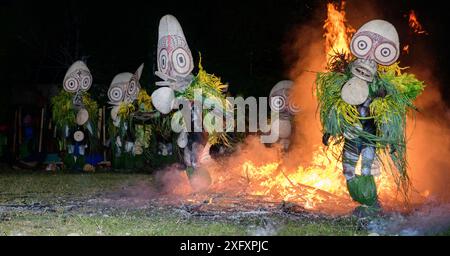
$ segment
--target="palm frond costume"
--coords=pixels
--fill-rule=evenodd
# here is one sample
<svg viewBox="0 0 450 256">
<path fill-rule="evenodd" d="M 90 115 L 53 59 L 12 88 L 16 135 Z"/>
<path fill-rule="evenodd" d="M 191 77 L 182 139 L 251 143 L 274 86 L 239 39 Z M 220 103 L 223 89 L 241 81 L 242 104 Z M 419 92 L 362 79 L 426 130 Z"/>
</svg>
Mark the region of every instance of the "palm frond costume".
<svg viewBox="0 0 450 256">
<path fill-rule="evenodd" d="M 197 170 L 202 159 L 208 158 L 210 146 L 217 143 L 222 143 L 226 145 L 230 142 L 226 133 L 217 128 L 228 111 L 232 111 L 224 93 L 228 86 L 222 83 L 220 79 L 214 75 L 206 73 L 199 60 L 199 72 L 195 77 L 192 73 L 194 66 L 193 58 L 181 26 L 176 18 L 171 15 L 165 15 L 160 19 L 158 41 L 158 70 L 154 73 L 163 80 L 156 83 L 160 88 L 152 92 L 152 102 L 156 109 L 163 114 L 173 114 L 172 120 L 178 128 L 179 136 L 177 140 L 177 146 L 183 150 L 183 157 L 189 176 Z M 208 133 L 208 138 L 206 142 L 203 138 L 204 132 Z M 181 109 L 173 113 L 175 109 Z"/>
<path fill-rule="evenodd" d="M 408 111 L 416 109 L 413 102 L 424 89 L 424 84 L 411 74 L 403 73 L 403 69 L 398 66 L 397 60 L 400 52 L 398 36 L 396 31 L 392 24 L 382 20 L 373 20 L 362 26 L 353 37 L 351 43 L 351 51 L 357 58 L 342 54 L 338 54 L 332 58 L 328 66 L 329 72 L 319 73 L 316 80 L 316 92 L 319 104 L 320 118 L 324 133 L 323 142 L 327 146 L 331 137 L 334 144 L 343 143 L 342 159 L 344 172 L 347 182 L 347 187 L 352 198 L 361 204 L 370 206 L 378 204 L 376 184 L 373 175 L 373 165 L 379 163 L 395 177 L 399 190 L 406 194 L 410 183 L 408 177 L 406 155 L 406 120 Z M 356 175 L 355 171 L 357 163 L 361 157 L 361 175 Z"/>
<path fill-rule="evenodd" d="M 149 145 L 151 134 L 151 126 L 142 122 L 137 124 L 136 120 L 141 120 L 139 113 L 148 113 L 152 111 L 151 99 L 144 89 L 141 88 L 139 81 L 143 68 L 142 64 L 134 74 L 126 72 L 115 75 L 108 91 L 109 103 L 113 106 L 111 110 L 111 120 L 109 124 L 109 130 L 112 153 L 113 167 L 119 169 L 132 169 L 136 167 L 143 167 L 143 152 Z"/>
<path fill-rule="evenodd" d="M 97 129 L 98 107 L 97 103 L 89 95 L 88 91 L 92 83 L 92 76 L 88 68 L 84 62 L 80 61 L 75 61 L 68 70 L 65 76 L 63 84 L 63 89 L 55 96 L 51 99 L 52 109 L 52 117 L 58 132 L 59 138 L 58 142 L 60 150 L 66 151 L 66 155 L 64 159 L 65 166 L 70 169 L 81 170 L 86 162 L 86 149 L 92 149 L 96 147 L 97 143 L 96 133 Z"/>
</svg>

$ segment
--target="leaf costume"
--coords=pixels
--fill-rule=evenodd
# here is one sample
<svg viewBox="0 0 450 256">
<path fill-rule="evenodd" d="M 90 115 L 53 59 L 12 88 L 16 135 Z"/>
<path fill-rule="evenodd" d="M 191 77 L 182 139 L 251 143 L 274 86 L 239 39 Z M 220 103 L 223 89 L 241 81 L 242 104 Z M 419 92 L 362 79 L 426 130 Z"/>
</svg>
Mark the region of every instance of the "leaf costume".
<svg viewBox="0 0 450 256">
<path fill-rule="evenodd" d="M 373 175 L 373 166 L 379 163 L 393 174 L 399 188 L 406 195 L 409 184 L 406 156 L 406 140 L 405 136 L 407 111 L 416 109 L 413 102 L 424 89 L 424 84 L 411 74 L 404 73 L 395 61 L 398 59 L 399 51 L 398 35 L 392 24 L 381 20 L 373 20 L 362 26 L 353 37 L 351 43 L 351 51 L 356 57 L 356 59 L 344 54 L 336 54 L 331 60 L 328 66 L 329 72 L 319 73 L 316 80 L 320 117 L 324 135 L 323 142 L 327 146 L 331 137 L 336 145 L 343 143 L 342 159 L 344 172 L 347 182 L 347 187 L 352 198 L 361 204 L 370 206 L 378 204 L 377 193 Z M 355 174 L 356 164 L 361 157 L 361 176 Z"/>
<path fill-rule="evenodd" d="M 222 83 L 219 78 L 204 71 L 200 60 L 198 73 L 195 77 L 192 73 L 194 66 L 193 58 L 181 26 L 176 18 L 171 15 L 166 15 L 161 18 L 159 25 L 157 60 L 158 71 L 154 73 L 163 80 L 156 83 L 160 88 L 152 92 L 152 102 L 155 108 L 162 114 L 172 113 L 172 125 L 175 125 L 179 134 L 176 145 L 183 150 L 183 158 L 189 175 L 200 172 L 199 166 L 201 162 L 209 157 L 209 149 L 211 145 L 218 143 L 229 144 L 229 140 L 225 131 L 217 128 L 223 128 L 221 120 L 231 111 L 230 103 L 226 99 L 225 92 L 228 86 Z M 204 140 L 205 131 L 208 137 L 206 141 Z M 181 109 L 173 113 L 173 109 Z M 209 176 L 204 170 L 204 176 Z M 182 110 L 179 105 L 183 105 Z"/>
<path fill-rule="evenodd" d="M 143 68 L 143 63 L 134 74 L 126 72 L 118 74 L 114 77 L 108 90 L 109 103 L 113 106 L 111 110 L 111 120 L 109 124 L 109 131 L 112 151 L 113 153 L 112 160 L 114 168 L 123 169 L 132 169 L 136 167 L 143 167 L 144 160 L 143 156 L 144 150 L 148 148 L 151 135 L 151 126 L 144 123 L 147 119 L 147 114 L 153 110 L 151 103 L 151 99 L 147 92 L 141 88 L 139 81 Z"/>
<path fill-rule="evenodd" d="M 66 167 L 70 169 L 80 170 L 85 166 L 86 152 L 87 148 L 91 150 L 97 146 L 97 138 L 96 138 L 98 111 L 98 105 L 89 95 L 88 91 L 92 83 L 92 77 L 90 71 L 84 62 L 80 61 L 75 61 L 68 70 L 65 76 L 63 84 L 63 90 L 60 90 L 57 95 L 51 99 L 52 111 L 52 115 L 59 137 L 58 141 L 60 150 L 65 150 L 66 154 L 64 158 L 64 163 Z"/>
</svg>

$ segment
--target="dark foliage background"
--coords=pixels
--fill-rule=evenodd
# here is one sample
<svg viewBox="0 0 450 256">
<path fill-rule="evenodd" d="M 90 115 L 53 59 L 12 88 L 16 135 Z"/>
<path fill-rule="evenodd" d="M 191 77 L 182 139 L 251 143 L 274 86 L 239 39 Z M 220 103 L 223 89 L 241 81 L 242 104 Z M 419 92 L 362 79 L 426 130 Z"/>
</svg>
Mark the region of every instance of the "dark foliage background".
<svg viewBox="0 0 450 256">
<path fill-rule="evenodd" d="M 101 104 L 106 101 L 105 93 L 114 75 L 120 72 L 134 72 L 141 63 L 145 63 L 144 73 L 141 82 L 149 91 L 153 90 L 158 23 L 161 16 L 168 13 L 175 15 L 181 23 L 196 61 L 198 61 L 198 51 L 202 54 L 204 67 L 208 72 L 217 74 L 230 84 L 231 94 L 266 96 L 270 89 L 278 80 L 285 79 L 290 64 L 282 53 L 282 47 L 290 38 L 289 33 L 296 26 L 316 17 L 317 13 L 321 13 L 323 21 L 326 14 L 325 6 L 328 1 L 321 0 L 263 1 L 165 1 L 157 3 L 153 1 L 81 1 L 77 0 L 57 1 L 0 0 L 0 79 L 3 90 L 0 99 L 2 110 L 8 109 L 25 91 L 32 92 L 39 96 L 32 101 L 41 105 L 49 102 L 36 84 L 60 84 L 67 69 L 74 60 L 81 59 L 86 61 L 94 76 L 94 85 L 91 92 Z M 413 43 L 427 45 L 434 54 L 435 71 L 443 85 L 448 84 L 448 70 L 447 11 L 440 1 L 393 1 L 381 0 L 376 2 L 378 6 L 386 6 L 384 15 L 397 25 L 404 24 L 399 29 L 402 40 L 409 40 Z M 420 14 L 421 21 L 429 33 L 426 37 L 412 39 L 408 34 L 407 24 L 403 15 L 413 8 Z M 420 60 L 405 56 L 402 61 L 406 64 Z M 448 96 L 449 91 L 448 87 L 443 87 L 444 96 Z M 323 8 L 323 13 L 314 10 Z"/>
</svg>

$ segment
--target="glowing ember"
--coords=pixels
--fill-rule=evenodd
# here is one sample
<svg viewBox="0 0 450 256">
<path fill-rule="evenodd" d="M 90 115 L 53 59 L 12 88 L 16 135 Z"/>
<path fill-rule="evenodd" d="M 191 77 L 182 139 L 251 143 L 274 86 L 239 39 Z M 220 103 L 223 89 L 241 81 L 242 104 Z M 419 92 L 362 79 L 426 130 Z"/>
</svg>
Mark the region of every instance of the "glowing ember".
<svg viewBox="0 0 450 256">
<path fill-rule="evenodd" d="M 409 45 L 405 45 L 402 50 L 403 50 L 404 55 L 405 54 L 409 54 Z"/>
<path fill-rule="evenodd" d="M 420 35 L 421 34 L 427 34 L 427 33 L 423 28 L 419 21 L 418 20 L 414 10 L 411 10 L 409 14 L 409 25 L 413 32 Z"/>
</svg>

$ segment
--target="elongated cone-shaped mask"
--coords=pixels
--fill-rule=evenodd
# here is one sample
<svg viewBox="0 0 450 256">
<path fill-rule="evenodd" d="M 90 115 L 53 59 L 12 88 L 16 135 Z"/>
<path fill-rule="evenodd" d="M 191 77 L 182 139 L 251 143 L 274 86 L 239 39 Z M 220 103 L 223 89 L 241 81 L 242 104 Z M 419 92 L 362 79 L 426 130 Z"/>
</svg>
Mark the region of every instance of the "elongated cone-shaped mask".
<svg viewBox="0 0 450 256">
<path fill-rule="evenodd" d="M 157 64 L 159 71 L 171 77 L 179 76 L 184 77 L 188 76 L 192 71 L 194 67 L 193 64 L 193 58 L 181 26 L 176 18 L 171 15 L 165 15 L 160 20 L 158 33 Z"/>
</svg>

